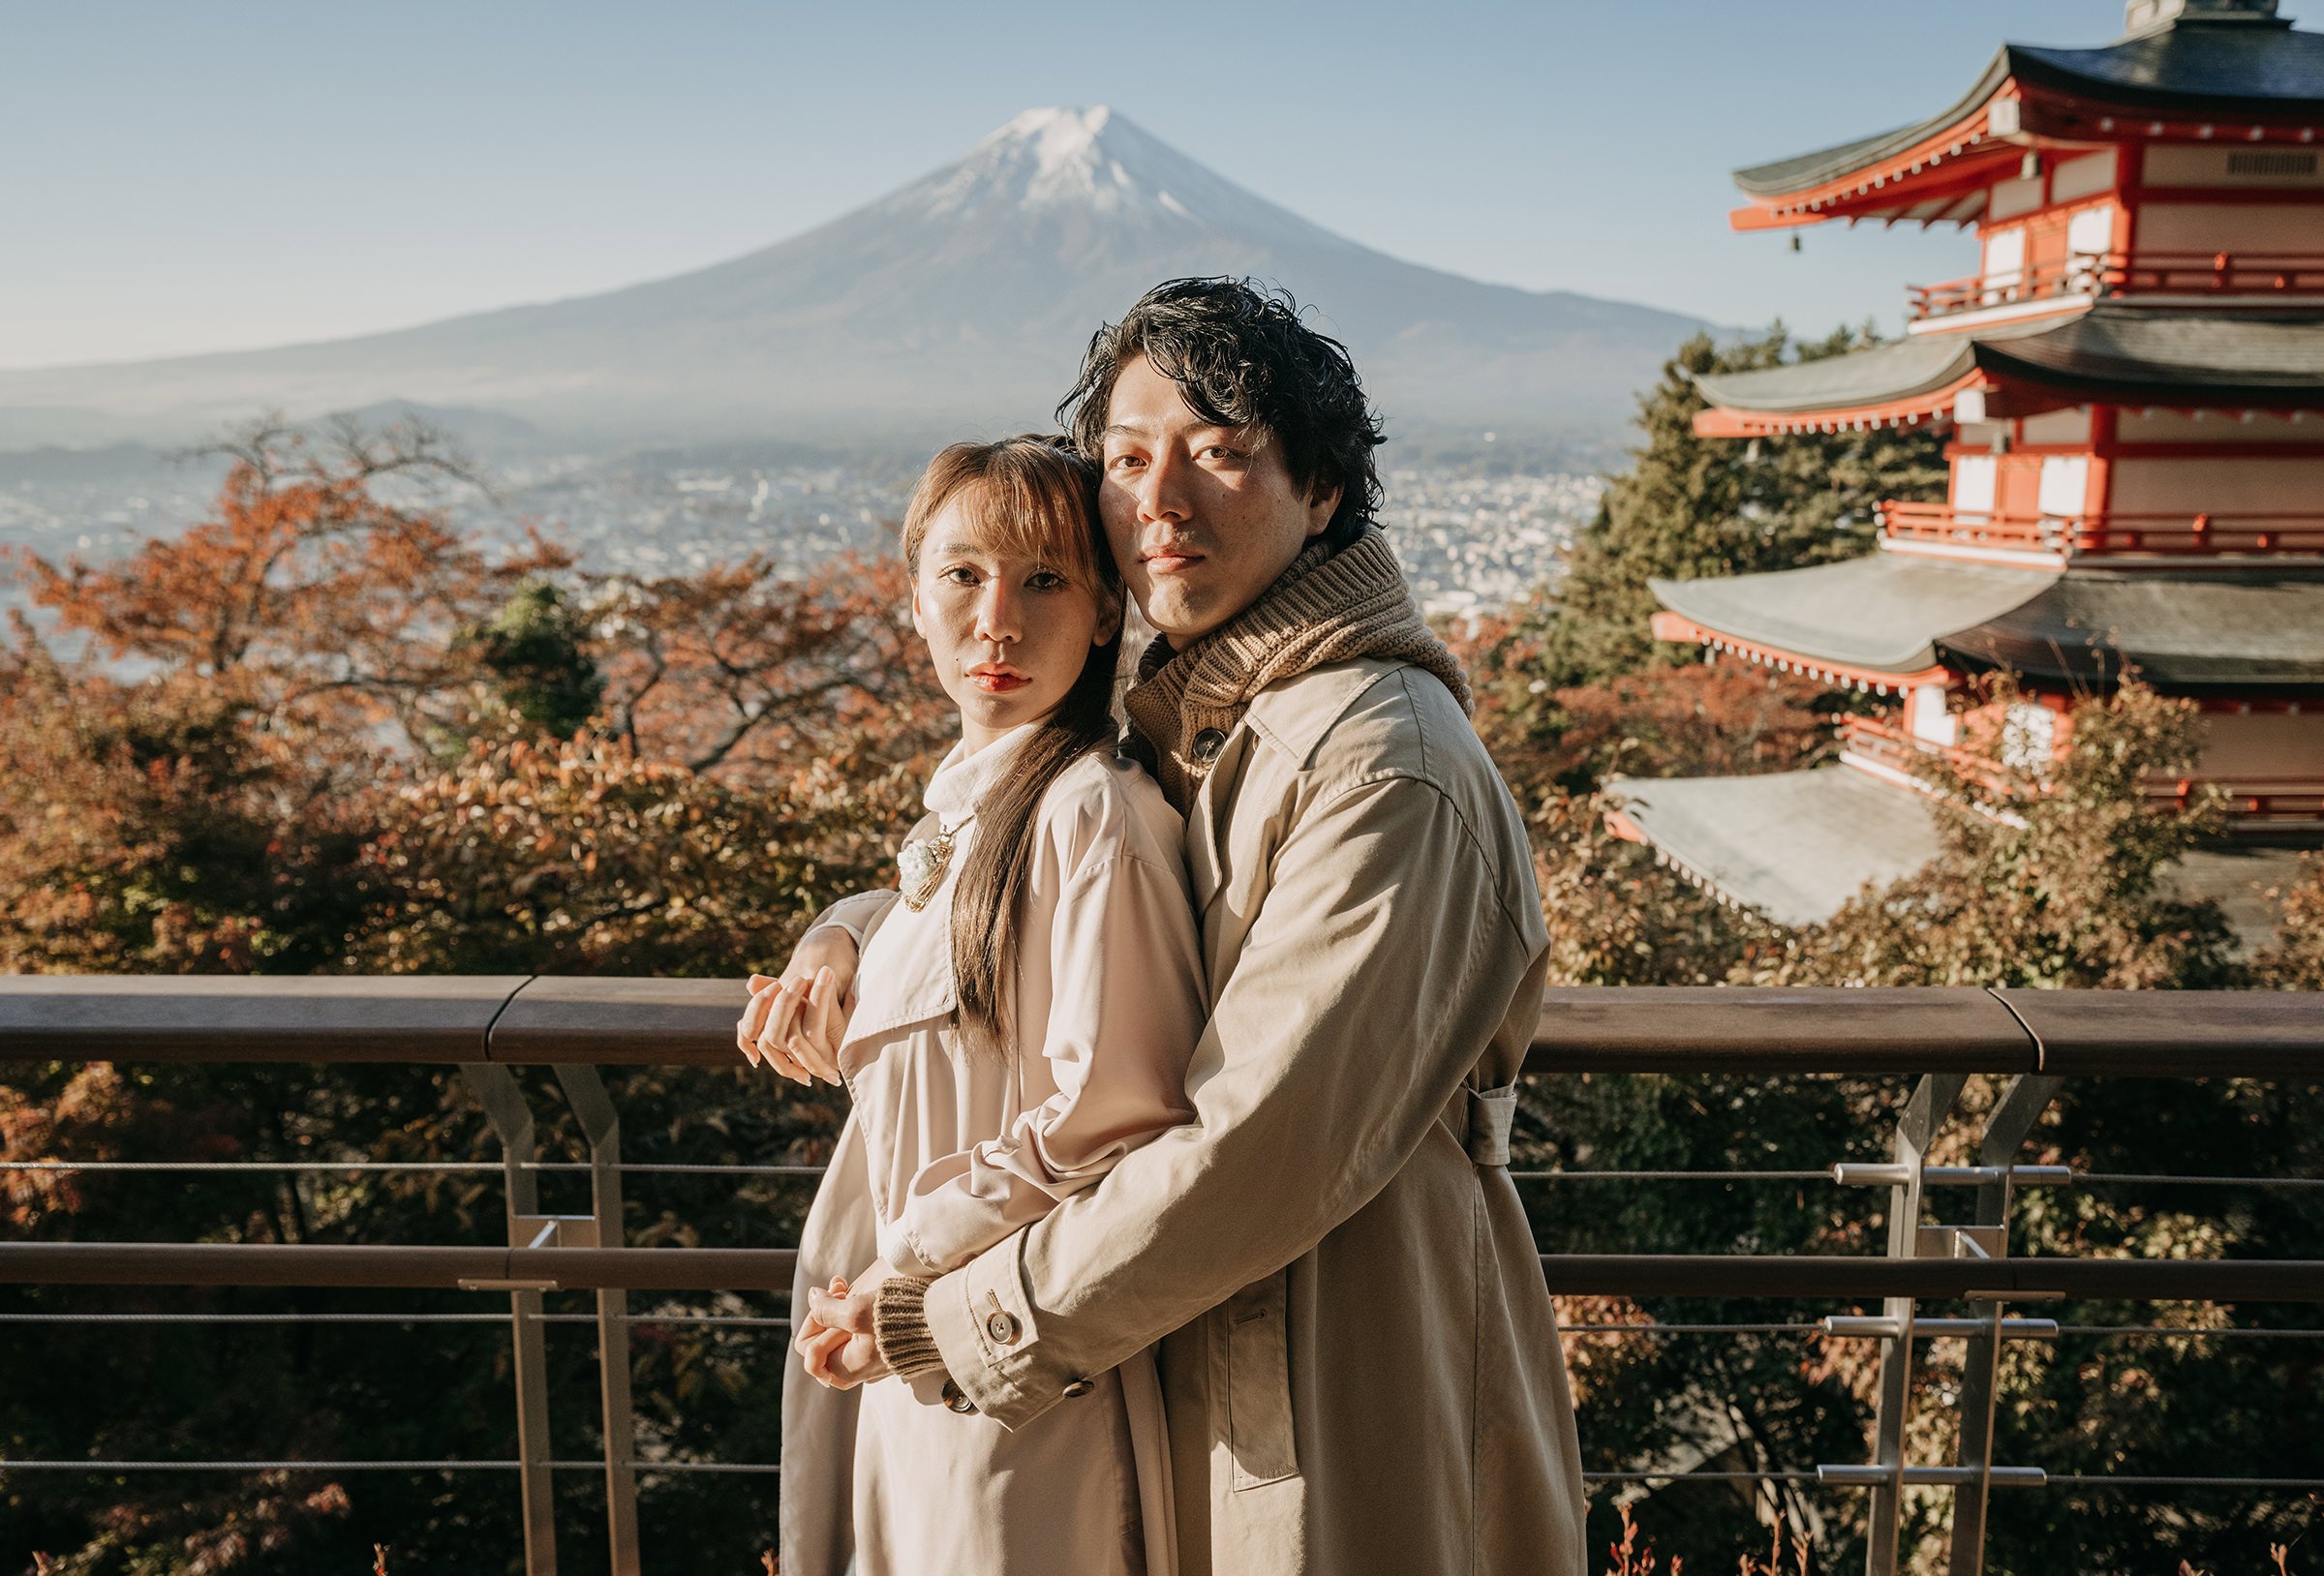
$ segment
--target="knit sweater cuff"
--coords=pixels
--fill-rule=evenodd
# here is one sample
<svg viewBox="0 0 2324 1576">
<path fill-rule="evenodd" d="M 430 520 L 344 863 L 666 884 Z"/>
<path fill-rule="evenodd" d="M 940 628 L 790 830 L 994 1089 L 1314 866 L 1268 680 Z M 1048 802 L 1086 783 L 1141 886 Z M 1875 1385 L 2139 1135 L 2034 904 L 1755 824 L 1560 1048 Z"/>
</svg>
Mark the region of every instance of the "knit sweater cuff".
<svg viewBox="0 0 2324 1576">
<path fill-rule="evenodd" d="M 898 1275 L 882 1281 L 875 1293 L 873 1307 L 873 1332 L 878 1354 L 898 1376 L 907 1378 L 943 1368 L 942 1356 L 928 1320 L 925 1305 L 931 1280 Z"/>
</svg>

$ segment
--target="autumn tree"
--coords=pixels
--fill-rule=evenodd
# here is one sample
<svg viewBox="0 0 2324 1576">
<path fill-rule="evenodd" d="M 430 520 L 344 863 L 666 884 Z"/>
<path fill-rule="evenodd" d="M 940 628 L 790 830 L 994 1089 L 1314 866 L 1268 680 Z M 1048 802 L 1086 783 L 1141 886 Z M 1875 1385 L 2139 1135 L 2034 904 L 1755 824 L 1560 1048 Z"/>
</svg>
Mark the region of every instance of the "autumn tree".
<svg viewBox="0 0 2324 1576">
<path fill-rule="evenodd" d="M 901 617 L 900 570 L 878 562 L 786 578 L 764 560 L 645 583 L 586 570 L 542 541 L 497 553 L 453 528 L 458 466 L 428 435 L 298 434 L 274 426 L 242 437 L 212 517 L 111 563 L 12 561 L 36 609 L 0 646 L 0 721 L 12 743 L 0 788 L 0 968 L 110 971 L 492 970 L 733 976 L 781 959 L 805 916 L 833 894 L 872 883 L 949 722 Z M 168 1457 L 249 1448 L 312 1458 L 505 1457 L 507 1380 L 490 1326 L 293 1326 L 253 1365 L 248 1330 L 191 1324 L 94 1326 L 26 1325 L 0 1404 L 0 1455 Z M 18 1064 L 0 1077 L 0 1159 L 470 1162 L 495 1149 L 456 1077 L 413 1067 Z M 174 1478 L 48 1475 L 0 1496 L 0 1547 L 48 1549 L 73 1573 L 200 1568 L 266 1576 L 368 1566 L 369 1536 L 392 1528 L 400 1568 L 477 1569 L 519 1542 L 513 1495 L 450 1493 L 435 1475 L 364 1474 L 342 1483 L 253 1473 L 188 1494 Z M 8 1233 L 30 1240 L 492 1243 L 503 1229 L 493 1180 L 421 1171 L 223 1173 L 196 1183 L 107 1173 L 0 1170 Z M 633 1162 L 813 1164 L 827 1154 L 844 1107 L 741 1071 L 642 1069 L 610 1076 Z M 715 1459 L 765 1459 L 775 1448 L 780 1368 L 758 1332 L 636 1325 L 641 1425 L 669 1450 Z M 809 1196 L 800 1178 L 687 1175 L 629 1188 L 628 1241 L 789 1245 Z M 676 1558 L 751 1545 L 773 1522 L 775 1485 L 698 1477 L 654 1498 Z M 344 1293 L 138 1292 L 130 1305 L 182 1312 L 348 1308 Z M 560 1438 L 584 1438 L 590 1385 L 561 1370 L 552 1389 Z M 68 1288 L 4 1288 L 6 1311 L 40 1314 L 86 1305 Z M 663 1297 L 639 1314 L 752 1313 L 732 1299 Z M 94 1415 L 85 1404 L 93 1374 L 111 1399 Z M 550 1153 L 573 1136 L 545 1119 Z"/>
<path fill-rule="evenodd" d="M 443 725 L 445 708 L 461 706 L 465 666 L 447 639 L 525 575 L 562 566 L 564 556 L 541 545 L 503 561 L 463 540 L 424 501 L 424 490 L 461 477 L 461 462 L 425 429 L 398 428 L 382 437 L 348 428 L 323 439 L 269 424 L 237 438 L 213 517 L 108 563 L 56 562 L 20 551 L 10 563 L 49 630 L 18 615 L 0 659 L 0 718 L 19 766 L 0 783 L 0 961 L 15 969 L 306 971 L 328 966 L 345 941 L 358 898 L 349 879 L 396 748 Z"/>
<path fill-rule="evenodd" d="M 955 722 L 908 623 L 908 580 L 900 559 L 843 556 L 809 577 L 786 576 L 762 557 L 688 577 L 640 580 L 609 576 L 591 587 L 588 608 L 597 628 L 605 676 L 605 730 L 648 757 L 738 781 L 788 774 L 804 758 L 846 756 L 850 765 L 918 761 L 948 741 Z"/>
<path fill-rule="evenodd" d="M 882 882 L 895 825 L 909 822 L 918 780 L 892 767 L 861 779 L 815 758 L 744 791 L 674 762 L 642 758 L 632 743 L 583 732 L 557 742 L 475 742 L 466 759 L 397 793 L 361 855 L 361 878 L 379 896 L 348 956 L 359 971 L 388 973 L 510 973 L 732 976 L 779 964 L 807 920 L 836 897 Z"/>
<path fill-rule="evenodd" d="M 2324 990 L 2324 855 L 2310 854 L 2302 859 L 2300 875 L 2278 892 L 2279 922 L 2278 938 L 2254 958 L 2254 972 L 2260 983 L 2278 989 Z"/>
<path fill-rule="evenodd" d="M 2003 737 L 1989 737 L 1971 762 L 1929 758 L 1932 798 L 1943 851 L 1919 873 L 1855 899 L 1825 924 L 1803 930 L 1742 975 L 1758 984 L 1966 985 L 2056 988 L 2188 988 L 2241 985 L 2230 934 L 2217 903 L 2178 897 L 2167 881 L 2172 864 L 2219 830 L 2217 806 L 2201 803 L 2185 812 L 2150 802 L 2145 784 L 2189 773 L 2200 751 L 2201 722 L 2194 706 L 2133 683 L 2077 708 L 2064 758 L 2055 762 L 2011 749 Z M 1979 712 L 2001 720 L 2012 716 L 2017 691 L 2005 679 L 1990 684 Z"/>
</svg>

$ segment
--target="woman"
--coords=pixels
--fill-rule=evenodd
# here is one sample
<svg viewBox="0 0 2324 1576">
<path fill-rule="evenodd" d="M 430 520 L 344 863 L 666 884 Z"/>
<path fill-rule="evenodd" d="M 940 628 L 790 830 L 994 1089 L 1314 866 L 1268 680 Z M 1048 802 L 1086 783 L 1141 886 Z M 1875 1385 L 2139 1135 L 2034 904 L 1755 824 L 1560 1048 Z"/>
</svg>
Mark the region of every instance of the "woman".
<svg viewBox="0 0 2324 1576">
<path fill-rule="evenodd" d="M 1182 1080 L 1203 1017 L 1201 966 L 1177 815 L 1139 767 L 1116 754 L 1112 692 L 1123 617 L 1121 584 L 1095 519 L 1095 473 L 1082 459 L 1040 439 L 949 446 L 929 465 L 906 512 L 902 547 L 913 573 L 912 617 L 963 728 L 925 792 L 930 817 L 899 854 L 899 895 L 865 927 L 857 1002 L 841 1035 L 837 1064 L 854 1101 L 848 1133 L 816 1198 L 803 1263 L 869 1204 L 878 1258 L 851 1279 L 933 1278 L 964 1263 L 1105 1173 L 1124 1153 L 1190 1116 Z M 851 1453 L 853 1570 L 860 1576 L 943 1572 L 1168 1573 L 1174 1568 L 1165 1439 L 1150 1355 L 1096 1379 L 1094 1392 L 1013 1433 L 976 1414 L 940 1373 L 865 1385 Z M 806 1453 L 841 1449 L 843 1428 L 792 1431 L 785 1421 L 785 1556 L 836 1563 L 835 1552 L 800 1553 L 790 1500 L 839 1477 Z M 847 1336 L 815 1323 L 800 1300 L 796 1347 L 810 1376 L 845 1384 Z"/>
</svg>

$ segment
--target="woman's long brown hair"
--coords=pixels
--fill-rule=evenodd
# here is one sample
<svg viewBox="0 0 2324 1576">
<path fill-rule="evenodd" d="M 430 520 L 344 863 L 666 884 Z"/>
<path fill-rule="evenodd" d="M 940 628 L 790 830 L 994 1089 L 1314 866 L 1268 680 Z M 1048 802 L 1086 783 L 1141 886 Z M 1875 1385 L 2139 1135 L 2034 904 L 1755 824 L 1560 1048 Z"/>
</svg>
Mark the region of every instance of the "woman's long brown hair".
<svg viewBox="0 0 2324 1576">
<path fill-rule="evenodd" d="M 990 550 L 1029 557 L 1089 592 L 1098 602 L 1100 627 L 1113 633 L 1091 649 L 1078 678 L 1055 710 L 1015 747 L 1011 768 L 994 783 L 976 811 L 977 828 L 954 895 L 950 941 L 962 1030 L 970 1046 L 1010 1051 L 1023 889 L 1035 853 L 1037 810 L 1046 791 L 1074 762 L 1118 739 L 1111 705 L 1120 641 L 1122 583 L 1097 520 L 1095 467 L 1058 441 L 1027 434 L 991 442 L 957 442 L 934 455 L 916 487 L 903 522 L 902 551 L 914 576 L 930 521 L 957 500 L 964 505 L 971 539 Z"/>
</svg>

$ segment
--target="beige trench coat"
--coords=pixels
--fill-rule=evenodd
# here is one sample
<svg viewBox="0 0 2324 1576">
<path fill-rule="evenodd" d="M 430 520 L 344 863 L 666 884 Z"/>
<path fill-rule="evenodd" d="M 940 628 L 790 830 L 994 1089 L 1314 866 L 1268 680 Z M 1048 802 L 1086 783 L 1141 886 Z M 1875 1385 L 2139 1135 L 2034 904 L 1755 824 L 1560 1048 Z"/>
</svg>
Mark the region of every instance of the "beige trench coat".
<svg viewBox="0 0 2324 1576">
<path fill-rule="evenodd" d="M 1134 763 L 1093 754 L 1072 765 L 1042 800 L 1018 919 L 1013 1055 L 973 1048 L 962 1042 L 951 947 L 954 893 L 980 828 L 968 812 L 1010 767 L 1018 734 L 972 753 L 957 747 L 929 785 L 929 808 L 959 829 L 948 874 L 917 912 L 895 904 L 865 928 L 858 1000 L 838 1057 L 854 1104 L 846 1134 L 818 1196 L 811 1238 L 817 1259 L 836 1258 L 841 1240 L 856 1256 L 836 1272 L 852 1276 L 866 1264 L 861 1215 L 868 1204 L 877 1255 L 902 1274 L 931 1277 L 958 1267 L 1103 1176 L 1123 1155 L 1188 1116 L 1183 1076 L 1205 1012 L 1201 965 L 1180 845 L 1181 820 Z M 942 1373 L 873 1382 L 858 1401 L 851 1481 L 826 1479 L 822 1492 L 850 1506 L 857 1576 L 1062 1570 L 1100 1576 L 1173 1569 L 1168 1449 L 1151 1352 L 1141 1350 L 1094 1380 L 1086 1403 L 1016 1430 L 948 1407 Z M 785 1440 L 786 1507 L 818 1470 L 812 1431 Z"/>
<path fill-rule="evenodd" d="M 1184 1576 L 1362 1573 L 1582 1576 L 1584 1498 L 1569 1385 L 1536 1246 L 1504 1162 L 1511 1094 L 1540 1012 L 1546 939 L 1526 834 L 1506 788 L 1457 705 L 1435 677 L 1403 662 L 1367 658 L 1323 666 L 1267 688 L 1227 740 L 1185 822 L 1213 1012 L 1188 1074 L 1196 1119 L 1124 1159 L 1106 1179 L 932 1288 L 929 1316 L 952 1377 L 989 1417 L 1019 1428 L 1064 1405 L 1064 1387 L 1159 1338 Z M 997 1299 L 1025 1333 L 1005 1348 L 984 1336 L 979 1313 Z M 786 1550 L 795 1482 L 785 1475 Z"/>
</svg>

